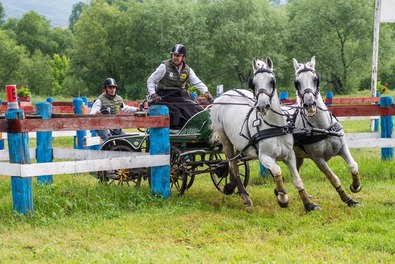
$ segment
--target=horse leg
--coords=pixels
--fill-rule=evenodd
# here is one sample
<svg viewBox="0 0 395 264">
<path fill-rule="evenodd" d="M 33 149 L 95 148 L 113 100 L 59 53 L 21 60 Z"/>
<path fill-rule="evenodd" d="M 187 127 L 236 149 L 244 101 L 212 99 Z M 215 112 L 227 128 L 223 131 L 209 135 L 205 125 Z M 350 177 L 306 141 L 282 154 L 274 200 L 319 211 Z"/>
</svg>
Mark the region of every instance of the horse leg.
<svg viewBox="0 0 395 264">
<path fill-rule="evenodd" d="M 264 155 L 260 155 L 260 161 L 264 167 L 268 169 L 271 173 L 273 176 L 274 182 L 276 183 L 276 187 L 274 191 L 275 196 L 276 195 L 278 203 L 281 208 L 285 208 L 288 207 L 289 202 L 289 198 L 286 191 L 283 180 L 281 169 L 275 162 L 275 160 L 268 156 Z"/>
<path fill-rule="evenodd" d="M 332 171 L 325 160 L 321 158 L 322 159 L 315 159 L 313 160 L 321 171 L 325 174 L 331 183 L 338 193 L 342 201 L 346 203 L 349 206 L 355 206 L 359 205 L 359 203 L 348 196 L 342 187 L 341 184 L 340 180 Z"/>
<path fill-rule="evenodd" d="M 321 210 L 320 206 L 316 204 L 311 202 L 310 198 L 306 191 L 304 187 L 304 184 L 301 178 L 296 164 L 297 164 L 296 157 L 293 155 L 285 162 L 291 174 L 293 179 L 293 183 L 295 187 L 298 191 L 301 199 L 303 203 L 305 210 L 309 212 L 309 211 L 316 210 Z M 303 160 L 302 158 L 302 162 L 303 164 Z"/>
<path fill-rule="evenodd" d="M 353 158 L 350 152 L 348 147 L 343 147 L 342 151 L 340 154 L 341 157 L 345 160 L 348 165 L 350 171 L 352 175 L 353 181 L 351 185 L 350 186 L 350 190 L 354 193 L 355 193 L 359 192 L 362 188 L 362 186 L 360 178 L 358 169 L 358 165 Z"/>
<path fill-rule="evenodd" d="M 297 157 L 296 155 L 296 167 L 298 174 L 300 171 L 300 169 L 304 162 L 304 158 L 300 157 Z M 312 195 L 308 194 L 306 195 L 310 198 L 312 198 Z"/>
<path fill-rule="evenodd" d="M 235 156 L 235 153 L 233 145 L 229 139 L 225 134 L 226 133 L 219 133 L 220 138 L 223 146 L 223 150 L 226 156 L 229 160 L 230 175 L 231 181 L 231 185 L 236 184 L 237 188 L 238 188 L 238 192 L 245 205 L 250 207 L 254 206 L 252 201 L 249 197 L 247 192 L 241 180 L 238 166 L 237 165 L 237 160 L 232 158 L 236 157 Z M 230 186 L 233 188 L 234 190 L 234 186 Z"/>
</svg>

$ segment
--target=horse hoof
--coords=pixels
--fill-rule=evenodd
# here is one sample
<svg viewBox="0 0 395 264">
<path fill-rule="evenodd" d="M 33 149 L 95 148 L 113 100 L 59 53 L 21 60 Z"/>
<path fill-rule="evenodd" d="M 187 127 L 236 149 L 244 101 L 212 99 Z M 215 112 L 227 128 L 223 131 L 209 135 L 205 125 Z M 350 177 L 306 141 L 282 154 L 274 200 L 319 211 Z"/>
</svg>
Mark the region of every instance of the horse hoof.
<svg viewBox="0 0 395 264">
<path fill-rule="evenodd" d="M 236 185 L 228 183 L 226 184 L 225 185 L 223 189 L 223 193 L 226 195 L 230 195 L 234 193 L 236 186 Z"/>
<path fill-rule="evenodd" d="M 276 195 L 278 203 L 281 208 L 287 208 L 289 204 L 289 199 L 287 194 L 285 190 L 284 190 L 281 192 L 280 192 L 275 189 L 274 190 L 274 194 Z"/>
<path fill-rule="evenodd" d="M 353 186 L 351 183 L 350 188 L 350 190 L 354 193 L 356 193 L 360 191 L 361 191 L 362 187 L 362 185 L 357 186 Z"/>
<path fill-rule="evenodd" d="M 346 202 L 349 207 L 356 207 L 361 205 L 356 201 L 352 199 L 350 199 Z"/>
<path fill-rule="evenodd" d="M 278 198 L 278 203 L 281 208 L 287 208 L 289 204 L 289 200 L 285 201 L 287 202 L 281 202 Z"/>
<path fill-rule="evenodd" d="M 247 194 L 242 193 L 241 195 L 240 195 L 244 203 L 247 207 L 253 207 L 253 203 L 251 199 L 249 198 Z"/>
<path fill-rule="evenodd" d="M 320 206 L 318 204 L 312 203 L 311 202 L 304 205 L 306 211 L 309 212 L 315 210 L 322 210 Z"/>
</svg>

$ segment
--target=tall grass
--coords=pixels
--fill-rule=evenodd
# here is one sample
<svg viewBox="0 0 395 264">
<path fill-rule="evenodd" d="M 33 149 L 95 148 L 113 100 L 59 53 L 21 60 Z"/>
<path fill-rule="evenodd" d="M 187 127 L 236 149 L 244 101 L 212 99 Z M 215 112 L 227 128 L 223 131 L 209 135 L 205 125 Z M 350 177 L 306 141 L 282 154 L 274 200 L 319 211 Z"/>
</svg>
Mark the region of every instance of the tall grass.
<svg viewBox="0 0 395 264">
<path fill-rule="evenodd" d="M 278 206 L 273 192 L 275 185 L 270 176 L 260 177 L 258 161 L 251 162 L 251 180 L 247 189 L 254 204 L 254 209 L 246 209 L 237 195 L 225 196 L 216 190 L 207 174 L 197 176 L 195 184 L 180 198 L 175 191 L 168 200 L 151 196 L 148 182 L 143 182 L 140 188 L 100 184 L 89 173 L 54 176 L 54 185 L 38 185 L 36 179 L 33 180 L 34 214 L 26 216 L 13 212 L 10 177 L 0 176 L 0 259 L 2 263 L 392 263 L 395 258 L 395 220 L 394 216 L 395 206 L 395 165 L 393 161 L 381 161 L 380 149 L 352 149 L 352 153 L 359 165 L 363 184 L 362 192 L 351 194 L 348 188 L 352 180 L 345 162 L 338 157 L 332 159 L 328 164 L 342 181 L 344 189 L 355 199 L 360 202 L 361 207 L 349 208 L 344 204 L 326 178 L 311 161 L 307 160 L 300 171 L 307 191 L 312 197 L 313 202 L 320 204 L 323 210 L 306 213 L 295 189 L 290 174 L 281 162 L 286 187 L 291 200 L 288 208 L 283 209 Z M 369 123 L 362 121 L 342 122 L 347 132 L 358 132 L 368 129 Z M 55 138 L 54 146 L 64 148 L 73 146 L 72 138 Z"/>
</svg>

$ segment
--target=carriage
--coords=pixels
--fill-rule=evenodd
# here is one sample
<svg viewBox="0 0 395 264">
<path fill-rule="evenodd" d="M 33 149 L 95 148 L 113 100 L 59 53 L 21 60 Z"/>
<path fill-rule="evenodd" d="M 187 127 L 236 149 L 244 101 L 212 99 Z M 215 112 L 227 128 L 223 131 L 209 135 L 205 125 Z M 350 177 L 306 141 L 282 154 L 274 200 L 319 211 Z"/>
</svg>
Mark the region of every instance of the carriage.
<svg viewBox="0 0 395 264">
<path fill-rule="evenodd" d="M 211 142 L 212 133 L 210 115 L 210 105 L 202 111 L 193 116 L 180 130 L 170 130 L 170 179 L 171 189 L 181 195 L 192 186 L 197 175 L 209 173 L 212 181 L 217 190 L 226 194 L 226 186 L 230 182 L 229 175 L 229 168 L 228 163 L 222 154 L 222 145 L 217 142 Z M 112 136 L 102 144 L 101 150 L 118 151 L 145 152 L 149 152 L 149 139 L 150 141 L 149 129 L 139 129 L 139 133 L 134 133 L 116 136 Z M 150 183 L 150 168 L 145 168 L 121 169 L 113 171 L 100 171 L 94 174 L 100 181 L 104 183 L 134 186 L 138 187 L 144 179 Z M 249 157 L 241 156 L 237 162 L 240 169 L 243 180 L 243 184 L 247 186 L 250 174 Z"/>
<path fill-rule="evenodd" d="M 270 171 L 276 186 L 274 193 L 280 206 L 288 207 L 289 199 L 285 187 L 281 169 L 276 161 L 283 161 L 291 173 L 293 185 L 297 189 L 306 211 L 321 210 L 319 206 L 311 201 L 298 172 L 305 158 L 310 158 L 327 177 L 343 202 L 350 206 L 356 206 L 360 204 L 345 193 L 339 179 L 328 166 L 327 161 L 335 156 L 341 156 L 346 162 L 352 175 L 351 191 L 355 193 L 360 191 L 362 187 L 357 164 L 352 157 L 345 140 L 343 128 L 334 116 L 329 112 L 320 95 L 318 76 L 315 71 L 315 56 L 309 63 L 301 64 L 294 59 L 295 77 L 295 84 L 297 92 L 297 105 L 290 108 L 281 105 L 277 93 L 272 59 L 268 58 L 264 61 L 255 58 L 252 60 L 253 76 L 248 83 L 252 91 L 240 89 L 227 91 L 215 100 L 211 106 L 193 116 L 182 129 L 170 132 L 170 179 L 171 187 L 182 194 L 192 186 L 196 175 L 209 173 L 216 188 L 225 194 L 238 193 L 246 206 L 254 206 L 246 190 L 250 174 L 249 160 L 258 159 L 262 165 Z M 112 137 L 102 145 L 102 150 L 148 152 L 149 132 L 135 134 Z M 149 179 L 149 168 L 116 170 L 115 177 L 110 177 L 106 171 L 98 172 L 96 176 L 100 181 L 120 184 L 132 182 L 138 187 L 142 179 Z M 221 144 L 211 142 L 210 138 L 218 138 Z"/>
</svg>

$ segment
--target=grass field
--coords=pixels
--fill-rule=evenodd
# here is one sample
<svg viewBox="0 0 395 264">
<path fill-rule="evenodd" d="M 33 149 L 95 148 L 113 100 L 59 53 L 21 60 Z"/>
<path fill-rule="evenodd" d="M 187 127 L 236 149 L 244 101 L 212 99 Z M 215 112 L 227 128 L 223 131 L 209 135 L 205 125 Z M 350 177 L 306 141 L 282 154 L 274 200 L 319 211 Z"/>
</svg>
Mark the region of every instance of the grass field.
<svg viewBox="0 0 395 264">
<path fill-rule="evenodd" d="M 254 204 L 254 209 L 246 209 L 237 195 L 226 196 L 217 191 L 212 183 L 209 175 L 199 175 L 191 188 L 181 198 L 175 193 L 167 200 L 150 196 L 149 183 L 143 182 L 140 188 L 99 184 L 95 178 L 88 174 L 79 174 L 54 176 L 54 184 L 46 186 L 38 185 L 33 178 L 34 214 L 26 216 L 13 213 L 10 178 L 0 175 L 0 263 L 7 263 L 395 263 L 395 191 L 395 161 L 381 161 L 380 149 L 352 149 L 352 153 L 359 165 L 363 186 L 362 192 L 351 194 L 348 187 L 352 181 L 345 162 L 337 157 L 328 162 L 341 180 L 346 191 L 356 200 L 360 202 L 360 207 L 350 208 L 345 205 L 327 179 L 310 161 L 306 161 L 301 171 L 305 186 L 313 201 L 322 207 L 322 211 L 306 213 L 294 187 L 289 173 L 281 163 L 290 202 L 289 208 L 283 209 L 278 206 L 273 191 L 275 185 L 270 177 L 259 177 L 259 166 L 255 160 L 251 165 L 251 180 L 247 189 Z M 346 132 L 357 132 L 369 130 L 369 121 L 343 121 Z M 56 138 L 54 144 L 58 147 L 73 147 L 72 138 Z"/>
</svg>

